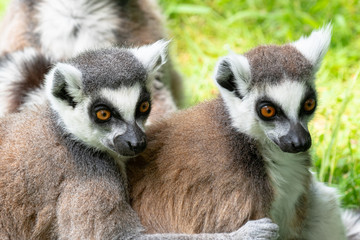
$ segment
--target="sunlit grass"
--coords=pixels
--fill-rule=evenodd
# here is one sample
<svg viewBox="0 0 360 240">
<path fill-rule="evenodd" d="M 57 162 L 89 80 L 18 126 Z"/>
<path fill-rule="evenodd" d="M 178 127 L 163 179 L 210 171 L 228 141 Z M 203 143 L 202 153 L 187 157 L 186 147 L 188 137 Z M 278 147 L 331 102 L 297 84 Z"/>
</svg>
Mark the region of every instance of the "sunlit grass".
<svg viewBox="0 0 360 240">
<path fill-rule="evenodd" d="M 6 7 L 10 1 L 11 0 L 0 0 L 0 17 L 4 15 L 3 14 L 5 10 Z"/>
<path fill-rule="evenodd" d="M 333 36 L 331 45 L 317 76 L 317 84 L 319 95 L 319 106 L 315 117 L 310 126 L 313 140 L 312 152 L 315 171 L 319 179 L 339 189 L 342 195 L 343 205 L 347 207 L 360 207 L 360 201 L 360 96 L 360 78 L 358 74 L 360 70 L 360 1 L 354 0 L 333 0 L 303 1 L 284 0 L 280 1 L 238 0 L 160 0 L 166 18 L 170 36 L 173 40 L 171 53 L 184 77 L 186 97 L 184 103 L 184 107 L 189 107 L 207 99 L 214 98 L 218 93 L 212 78 L 214 68 L 218 57 L 228 54 L 229 49 L 238 53 L 243 53 L 260 44 L 280 44 L 298 39 L 301 35 L 305 35 L 329 22 L 333 24 Z M 0 11 L 9 0 L 0 0 Z"/>
</svg>

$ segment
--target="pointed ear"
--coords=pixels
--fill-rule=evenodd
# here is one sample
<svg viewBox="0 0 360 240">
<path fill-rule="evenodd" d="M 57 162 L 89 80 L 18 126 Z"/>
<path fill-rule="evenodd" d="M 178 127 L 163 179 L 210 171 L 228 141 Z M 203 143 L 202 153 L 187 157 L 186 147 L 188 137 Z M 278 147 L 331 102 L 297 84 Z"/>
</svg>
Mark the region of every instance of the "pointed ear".
<svg viewBox="0 0 360 240">
<path fill-rule="evenodd" d="M 168 47 L 170 41 L 160 40 L 150 45 L 147 45 L 137 48 L 130 49 L 130 50 L 144 66 L 148 73 L 153 74 L 155 74 L 158 69 L 166 62 Z"/>
<path fill-rule="evenodd" d="M 222 92 L 229 92 L 233 94 L 237 97 L 242 98 L 246 93 L 250 83 L 251 79 L 251 75 L 250 66 L 248 60 L 243 56 L 232 53 L 227 56 L 220 59 L 217 64 L 215 72 L 215 79 L 219 89 Z"/>
<path fill-rule="evenodd" d="M 310 61 L 310 62 L 314 67 L 315 72 L 319 69 L 322 60 L 328 49 L 331 39 L 332 27 L 330 23 L 318 30 L 314 31 L 307 37 L 302 37 L 298 40 L 290 44 L 302 53 L 305 58 Z"/>
<path fill-rule="evenodd" d="M 78 69 L 73 66 L 69 64 L 61 63 L 57 63 L 51 72 L 49 76 L 47 76 L 47 81 L 52 81 L 50 89 L 51 94 L 56 98 L 61 100 L 65 100 L 69 105 L 75 107 L 77 103 L 81 101 L 82 95 L 82 73 Z"/>
</svg>

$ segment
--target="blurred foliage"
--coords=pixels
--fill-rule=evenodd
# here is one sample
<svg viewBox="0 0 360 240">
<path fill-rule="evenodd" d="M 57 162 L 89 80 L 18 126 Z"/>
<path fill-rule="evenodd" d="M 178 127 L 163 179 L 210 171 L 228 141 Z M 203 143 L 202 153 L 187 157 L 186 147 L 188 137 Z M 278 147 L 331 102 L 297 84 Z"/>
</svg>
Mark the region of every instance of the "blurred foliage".
<svg viewBox="0 0 360 240">
<path fill-rule="evenodd" d="M 6 7 L 10 1 L 11 0 L 0 0 L 0 17 L 4 15 L 3 14 L 5 10 Z"/>
</svg>

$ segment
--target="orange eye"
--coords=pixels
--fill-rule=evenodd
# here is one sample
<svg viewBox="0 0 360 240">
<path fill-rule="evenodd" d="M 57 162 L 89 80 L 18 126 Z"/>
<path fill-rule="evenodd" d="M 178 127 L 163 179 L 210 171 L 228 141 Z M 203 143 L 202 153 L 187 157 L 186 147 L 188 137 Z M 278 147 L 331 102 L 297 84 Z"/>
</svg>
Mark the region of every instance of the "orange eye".
<svg viewBox="0 0 360 240">
<path fill-rule="evenodd" d="M 139 108 L 140 112 L 144 113 L 148 111 L 150 106 L 150 103 L 147 101 L 143 102 L 142 102 Z"/>
<path fill-rule="evenodd" d="M 315 107 L 316 103 L 316 101 L 315 100 L 311 98 L 311 99 L 306 100 L 304 104 L 304 110 L 308 112 L 312 111 Z"/>
<path fill-rule="evenodd" d="M 274 116 L 276 112 L 275 108 L 271 106 L 263 106 L 261 109 L 261 113 L 263 117 L 268 118 L 270 118 Z"/>
<path fill-rule="evenodd" d="M 109 110 L 105 110 L 103 109 L 101 110 L 100 110 L 96 112 L 96 116 L 99 120 L 104 121 L 108 120 L 111 116 L 111 114 Z"/>
</svg>

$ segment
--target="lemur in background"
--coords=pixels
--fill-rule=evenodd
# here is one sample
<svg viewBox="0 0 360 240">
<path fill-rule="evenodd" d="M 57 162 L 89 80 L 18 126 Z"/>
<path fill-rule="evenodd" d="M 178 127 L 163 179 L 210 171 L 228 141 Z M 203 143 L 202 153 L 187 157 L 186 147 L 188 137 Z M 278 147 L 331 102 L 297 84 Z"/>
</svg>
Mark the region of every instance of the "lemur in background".
<svg viewBox="0 0 360 240">
<path fill-rule="evenodd" d="M 292 43 L 279 46 L 273 45 L 256 47 L 243 55 L 231 54 L 220 59 L 216 67 L 215 80 L 221 94 L 219 98 L 203 103 L 188 110 L 181 111 L 147 128 L 148 146 L 144 153 L 128 164 L 128 174 L 131 192 L 131 204 L 140 217 L 142 223 L 152 232 L 177 232 L 182 233 L 225 232 L 237 229 L 250 220 L 269 217 L 279 225 L 280 239 L 337 240 L 346 238 L 336 191 L 315 180 L 310 170 L 312 163 L 308 150 L 311 145 L 311 139 L 308 129 L 308 122 L 313 117 L 317 104 L 317 96 L 315 86 L 315 75 L 328 48 L 331 37 L 331 26 L 329 25 Z M 360 221 L 351 228 L 358 230 L 353 232 L 353 239 L 360 239 Z M 352 230 L 348 229 L 349 237 Z"/>
<path fill-rule="evenodd" d="M 185 234 L 143 234 L 143 229 L 137 216 L 129 204 L 126 175 L 124 166 L 126 159 L 143 151 L 146 146 L 146 139 L 144 131 L 144 124 L 151 110 L 150 89 L 151 83 L 157 70 L 164 62 L 164 52 L 168 42 L 160 41 L 151 45 L 133 49 L 115 48 L 87 51 L 74 58 L 55 65 L 46 77 L 45 84 L 47 102 L 17 113 L 8 114 L 0 119 L 0 239 L 207 239 L 276 239 L 278 226 L 267 219 L 254 221 L 234 232 L 228 233 L 189 235 Z"/>
<path fill-rule="evenodd" d="M 128 46 L 133 47 L 152 43 L 165 37 L 165 31 L 160 10 L 156 0 L 62 0 L 55 1 L 50 0 L 12 0 L 0 26 L 0 55 L 4 55 L 19 51 L 15 60 L 13 56 L 5 56 L 0 63 L 3 67 L 0 71 L 4 71 L 9 64 L 18 64 L 29 60 L 35 55 L 43 54 L 51 63 L 72 57 L 85 50 L 113 45 Z M 43 79 L 32 81 L 37 78 L 26 78 L 23 74 L 11 75 L 13 73 L 3 73 L 7 76 L 11 76 L 12 81 L 0 77 L 0 101 L 2 106 L 0 116 L 36 102 L 30 102 L 36 100 L 40 102 L 45 100 L 42 84 Z M 176 106 L 173 97 L 179 102 L 182 94 L 181 77 L 174 69 L 169 58 L 167 62 L 159 71 L 153 84 L 153 107 L 150 119 L 154 114 L 154 118 L 176 110 Z M 43 65 L 30 64 L 34 68 L 34 72 L 48 71 L 51 65 Z M 170 93 L 167 87 L 172 88 Z M 19 67 L 20 74 L 23 70 Z M 35 48 L 30 50 L 26 48 Z"/>
</svg>

